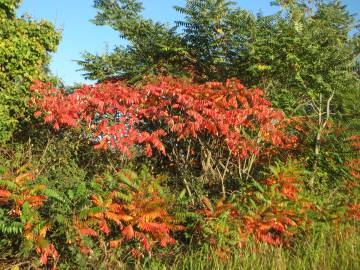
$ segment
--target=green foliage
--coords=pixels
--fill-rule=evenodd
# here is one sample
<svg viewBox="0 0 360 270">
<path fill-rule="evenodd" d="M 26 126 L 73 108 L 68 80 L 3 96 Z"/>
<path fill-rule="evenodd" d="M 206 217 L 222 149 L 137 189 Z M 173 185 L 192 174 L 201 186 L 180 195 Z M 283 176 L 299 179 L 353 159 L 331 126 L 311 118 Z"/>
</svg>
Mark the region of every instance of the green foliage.
<svg viewBox="0 0 360 270">
<path fill-rule="evenodd" d="M 174 270 L 181 269 L 219 270 L 246 269 L 292 269 L 296 270 L 305 269 L 343 269 L 350 270 L 360 268 L 360 259 L 358 255 L 358 250 L 360 243 L 359 235 L 357 230 L 347 226 L 342 226 L 338 228 L 331 228 L 324 225 L 321 229 L 315 230 L 303 241 L 295 246 L 291 249 L 285 249 L 282 247 L 272 247 L 251 243 L 245 247 L 241 247 L 232 254 L 226 253 L 229 257 L 228 259 L 214 254 L 214 249 L 207 247 L 195 250 L 191 249 L 175 255 L 175 258 L 170 261 L 162 260 L 155 258 L 147 261 L 141 265 L 141 269 L 157 270 L 168 269 Z"/>
<path fill-rule="evenodd" d="M 119 32 L 120 36 L 129 42 L 128 47 L 117 47 L 113 53 L 106 54 L 98 56 L 87 53 L 83 53 L 84 60 L 78 62 L 83 66 L 86 72 L 85 77 L 90 79 L 101 80 L 112 78 L 126 78 L 133 82 L 140 80 L 144 75 L 161 73 L 167 70 L 172 70 L 176 73 L 181 73 L 186 61 L 186 57 L 187 53 L 180 38 L 174 28 L 170 28 L 166 25 L 154 22 L 151 20 L 145 19 L 139 14 L 142 10 L 142 5 L 139 1 L 133 0 L 96 0 L 94 6 L 99 12 L 93 21 L 96 25 L 106 25 L 110 26 Z"/>
<path fill-rule="evenodd" d="M 312 100 L 317 100 L 322 93 L 325 101 L 333 92 L 335 96 L 331 109 L 338 114 L 351 114 L 358 113 L 356 107 L 351 107 L 349 100 L 359 100 L 358 95 L 359 82 L 351 68 L 355 66 L 358 55 L 354 43 L 356 37 L 350 34 L 355 27 L 357 22 L 353 16 L 349 14 L 343 6 L 338 2 L 318 2 L 316 7 L 293 4 L 283 6 L 286 17 L 268 17 L 269 22 L 263 23 L 266 17 L 258 19 L 260 23 L 256 33 L 257 37 L 251 45 L 251 49 L 254 53 L 250 55 L 250 63 L 266 65 L 267 69 L 260 72 L 255 71 L 251 74 L 253 82 L 264 86 L 269 92 L 276 105 L 292 113 L 299 113 L 295 109 L 304 108 L 302 104 L 306 106 Z"/>
<path fill-rule="evenodd" d="M 16 18 L 15 10 L 19 5 L 21 1 L 5 0 L 0 3 L 0 84 L 0 143 L 3 143 L 10 139 L 19 121 L 27 116 L 28 110 L 27 100 L 29 96 L 28 89 L 32 80 L 37 79 L 45 79 L 48 72 L 47 66 L 50 60 L 49 53 L 54 52 L 60 40 L 60 34 L 55 30 L 53 25 L 46 21 L 33 21 L 27 16 L 20 18 Z"/>
<path fill-rule="evenodd" d="M 185 15 L 185 20 L 177 22 L 177 25 L 182 27 L 183 33 L 182 37 L 189 53 L 194 60 L 196 74 L 203 80 L 223 80 L 238 75 L 233 70 L 238 63 L 237 58 L 241 57 L 242 50 L 244 50 L 244 44 L 246 37 L 246 25 L 253 19 L 250 13 L 235 6 L 235 2 L 224 0 L 206 0 L 204 1 L 186 1 L 186 7 L 174 7 L 177 11 Z"/>
<path fill-rule="evenodd" d="M 99 11 L 93 22 L 99 25 L 109 25 L 119 32 L 121 36 L 130 42 L 127 48 L 116 48 L 114 52 L 100 56 L 96 56 L 86 53 L 80 63 L 90 78 L 100 80 L 113 77 L 125 77 L 131 80 L 139 80 L 141 75 L 165 71 L 174 75 L 174 70 L 190 71 L 196 74 L 198 80 L 224 80 L 231 77 L 241 78 L 246 85 L 265 88 L 276 106 L 292 114 L 310 113 L 308 105 L 322 94 L 324 104 L 331 94 L 335 94 L 331 109 L 335 116 L 349 123 L 353 130 L 360 125 L 356 117 L 359 113 L 359 76 L 354 72 L 359 54 L 359 37 L 357 29 L 358 22 L 339 1 L 276 1 L 282 10 L 278 13 L 270 16 L 254 15 L 236 6 L 233 2 L 225 0 L 187 1 L 185 7 L 174 7 L 185 16 L 184 21 L 177 22 L 177 31 L 141 17 L 142 4 L 138 1 L 105 1 L 95 1 L 95 6 Z"/>
<path fill-rule="evenodd" d="M 232 159 L 221 146 L 226 140 L 219 138 L 212 140 L 207 134 L 183 141 L 171 137 L 166 141 L 167 155 L 154 155 L 150 158 L 136 156 L 132 162 L 113 149 L 96 151 L 80 130 L 61 127 L 55 130 L 33 118 L 28 108 L 29 84 L 34 79 L 61 83 L 48 75 L 49 53 L 55 51 L 60 37 L 51 24 L 44 21 L 36 22 L 27 17 L 17 18 L 15 11 L 21 0 L 0 0 L 0 269 L 55 267 L 62 269 L 285 269 L 356 269 L 360 268 L 359 249 L 360 191 L 359 176 L 360 137 L 348 134 L 359 134 L 359 67 L 360 39 L 358 22 L 339 1 L 281 0 L 273 1 L 281 10 L 271 16 L 254 15 L 225 0 L 188 0 L 183 7 L 174 7 L 185 17 L 173 27 L 143 18 L 141 0 L 96 0 L 93 5 L 99 10 L 93 23 L 113 27 L 129 44 L 104 55 L 84 54 L 84 60 L 80 61 L 88 78 L 100 81 L 126 79 L 129 84 L 152 80 L 154 74 L 167 74 L 181 76 L 189 76 L 194 83 L 238 77 L 249 87 L 262 87 L 275 106 L 292 116 L 287 132 L 299 138 L 290 149 L 282 151 L 255 149 L 261 152 L 255 162 L 253 156 L 243 161 Z M 211 102 L 230 101 L 208 113 L 215 114 L 221 107 L 232 108 L 231 97 L 217 91 L 219 95 Z M 162 100 L 169 100 L 157 92 L 165 85 L 164 80 L 151 89 Z M 153 125 L 162 125 L 170 116 L 166 115 Z M 190 101 L 180 112 L 188 113 L 192 105 Z M 170 112 L 178 107 L 167 104 Z M 74 88 L 67 88 L 66 93 L 74 92 Z M 251 136 L 243 128 L 244 136 Z M 144 130 L 150 127 L 138 124 Z M 247 121 L 255 116 L 245 116 Z M 13 136 L 12 143 L 5 144 Z"/>
<path fill-rule="evenodd" d="M 18 8 L 21 2 L 21 0 L 3 0 L 0 4 L 0 14 L 2 17 L 6 17 L 10 18 L 15 16 L 15 9 Z"/>
<path fill-rule="evenodd" d="M 109 25 L 119 32 L 121 36 L 130 42 L 125 49 L 117 48 L 112 52 L 98 57 L 87 53 L 80 63 L 91 79 L 104 80 L 111 78 L 127 78 L 130 83 L 141 80 L 145 74 L 169 73 L 175 75 L 186 73 L 197 81 L 219 80 L 224 82 L 227 78 L 238 77 L 245 85 L 263 88 L 274 106 L 293 116 L 306 116 L 311 127 L 306 137 L 307 151 L 303 152 L 305 163 L 315 172 L 313 181 L 320 182 L 334 173 L 338 176 L 344 174 L 340 167 L 344 166 L 341 149 L 345 147 L 337 137 L 335 130 L 340 126 L 343 130 L 341 136 L 347 136 L 358 132 L 360 127 L 359 115 L 360 101 L 360 81 L 357 71 L 359 52 L 359 44 L 358 20 L 346 10 L 340 1 L 274 1 L 281 11 L 270 16 L 254 15 L 238 7 L 231 1 L 224 0 L 186 1 L 185 7 L 175 7 L 184 17 L 183 21 L 177 22 L 176 30 L 143 18 L 140 13 L 142 9 L 141 1 L 114 1 L 106 0 L 94 2 L 99 11 L 93 22 L 99 25 Z M 327 114 L 334 128 L 322 127 L 318 124 L 320 115 L 323 120 Z M 163 53 L 166 46 L 169 53 Z M 314 153 L 317 147 L 320 153 Z"/>
</svg>

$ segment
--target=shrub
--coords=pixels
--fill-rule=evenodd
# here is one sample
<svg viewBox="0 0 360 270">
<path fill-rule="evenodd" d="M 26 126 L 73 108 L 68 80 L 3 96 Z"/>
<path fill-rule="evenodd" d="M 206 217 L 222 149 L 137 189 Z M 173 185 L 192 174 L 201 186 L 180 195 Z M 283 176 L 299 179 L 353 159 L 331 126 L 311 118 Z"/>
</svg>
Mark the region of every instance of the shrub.
<svg viewBox="0 0 360 270">
<path fill-rule="evenodd" d="M 62 190 L 53 190 L 47 186 L 47 180 L 34 174 L 35 169 L 26 171 L 18 175 L 14 175 L 5 170 L 1 175 L 0 182 L 0 233 L 2 237 L 0 249 L 4 250 L 7 246 L 12 249 L 8 259 L 14 259 L 13 254 L 22 254 L 23 258 L 35 258 L 37 254 L 41 258 L 38 262 L 31 260 L 32 266 L 49 265 L 54 266 L 69 262 L 73 264 L 86 265 L 90 262 L 81 264 L 81 256 L 86 255 L 102 261 L 105 266 L 108 262 L 108 252 L 113 253 L 119 249 L 130 252 L 137 258 L 147 254 L 151 255 L 154 249 L 163 248 L 176 243 L 172 233 L 183 229 L 168 211 L 171 204 L 168 203 L 165 189 L 161 189 L 160 182 L 164 177 L 152 177 L 145 168 L 138 175 L 128 170 L 124 170 L 115 176 L 99 177 L 89 182 L 85 181 L 77 187 L 69 187 Z"/>
<path fill-rule="evenodd" d="M 80 129 L 86 137 L 94 143 L 96 149 L 110 149 L 128 157 L 141 156 L 154 156 L 154 148 L 163 155 L 156 155 L 158 162 L 169 171 L 174 171 L 180 176 L 190 196 L 195 185 L 188 184 L 196 177 L 202 177 L 204 182 L 215 182 L 215 186 L 221 182 L 222 195 L 226 198 L 226 179 L 231 173 L 235 179 L 245 180 L 249 178 L 259 156 L 265 161 L 273 158 L 271 154 L 278 149 L 283 149 L 283 156 L 296 144 L 296 137 L 287 131 L 288 121 L 281 112 L 272 108 L 271 103 L 264 98 L 264 92 L 260 89 L 248 89 L 236 80 L 229 80 L 225 83 L 213 82 L 202 84 L 195 84 L 185 80 L 160 77 L 141 86 L 129 87 L 123 82 L 106 82 L 92 86 L 85 86 L 68 95 L 62 90 L 53 89 L 49 84 L 37 82 L 31 87 L 36 93 L 31 103 L 39 110 L 34 114 L 38 116 L 43 115 L 45 122 L 52 123 L 55 130 L 63 126 Z"/>
</svg>

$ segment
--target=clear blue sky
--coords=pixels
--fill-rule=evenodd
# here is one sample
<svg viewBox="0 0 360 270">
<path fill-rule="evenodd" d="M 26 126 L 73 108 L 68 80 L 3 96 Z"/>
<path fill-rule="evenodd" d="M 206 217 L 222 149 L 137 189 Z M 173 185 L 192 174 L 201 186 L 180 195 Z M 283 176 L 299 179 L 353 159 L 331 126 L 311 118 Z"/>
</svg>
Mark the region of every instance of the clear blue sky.
<svg viewBox="0 0 360 270">
<path fill-rule="evenodd" d="M 86 83 L 80 71 L 76 71 L 80 68 L 73 60 L 81 59 L 81 51 L 87 51 L 94 53 L 101 53 L 112 49 L 115 44 L 124 44 L 124 41 L 119 38 L 118 34 L 109 27 L 97 26 L 88 21 L 95 16 L 96 11 L 93 7 L 93 0 L 23 0 L 21 7 L 18 11 L 18 15 L 27 13 L 36 19 L 46 19 L 54 23 L 57 28 L 62 30 L 62 40 L 57 52 L 53 55 L 50 67 L 53 74 L 59 76 L 67 85 L 71 85 L 76 82 L 82 83 Z M 173 23 L 172 22 L 179 19 L 179 14 L 172 9 L 174 5 L 184 6 L 185 0 L 144 0 L 145 11 L 144 16 L 157 21 Z M 277 10 L 269 5 L 270 0 L 238 0 L 239 6 L 246 9 L 256 12 L 260 10 L 265 14 L 270 14 Z M 348 10 L 352 13 L 360 13 L 360 0 L 342 0 L 348 6 Z"/>
</svg>

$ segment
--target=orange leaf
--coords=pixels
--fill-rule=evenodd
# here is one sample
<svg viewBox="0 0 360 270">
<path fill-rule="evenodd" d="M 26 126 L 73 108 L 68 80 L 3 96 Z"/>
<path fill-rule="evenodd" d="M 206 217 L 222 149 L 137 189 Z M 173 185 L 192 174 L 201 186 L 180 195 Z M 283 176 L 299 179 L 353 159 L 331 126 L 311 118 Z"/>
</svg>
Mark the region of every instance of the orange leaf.
<svg viewBox="0 0 360 270">
<path fill-rule="evenodd" d="M 133 257 L 136 258 L 140 258 L 144 256 L 138 249 L 133 248 L 131 251 Z"/>
<path fill-rule="evenodd" d="M 203 204 L 207 207 L 208 210 L 213 211 L 212 203 L 210 201 L 207 197 L 204 197 L 202 200 Z"/>
<path fill-rule="evenodd" d="M 107 236 L 110 232 L 109 228 L 106 222 L 104 220 L 100 225 L 100 231 L 104 232 Z"/>
<path fill-rule="evenodd" d="M 96 236 L 97 236 L 97 232 L 94 230 L 90 228 L 82 228 L 84 229 L 79 229 L 79 233 L 83 235 Z"/>
<path fill-rule="evenodd" d="M 151 246 L 147 238 L 145 237 L 144 236 L 141 240 L 141 242 L 145 250 L 148 252 L 150 251 Z"/>
<path fill-rule="evenodd" d="M 145 221 L 151 221 L 156 219 L 157 218 L 162 217 L 167 215 L 167 213 L 164 209 L 160 209 L 160 208 L 154 211 L 143 214 L 142 217 Z"/>
<path fill-rule="evenodd" d="M 138 227 L 143 231 L 153 233 L 157 232 L 166 233 L 166 234 L 170 233 L 170 231 L 168 227 L 165 223 L 145 222 L 139 222 Z"/>
<path fill-rule="evenodd" d="M 0 190 L 0 197 L 6 198 L 10 197 L 11 193 L 9 191 L 5 190 Z"/>
<path fill-rule="evenodd" d="M 124 236 L 126 240 L 130 240 L 133 239 L 135 234 L 133 228 L 131 224 L 129 224 L 129 225 L 125 227 L 122 231 L 122 235 Z"/>
<path fill-rule="evenodd" d="M 35 117 L 39 117 L 42 113 L 41 111 L 36 111 L 34 114 Z"/>
<path fill-rule="evenodd" d="M 121 221 L 123 221 L 127 222 L 132 220 L 134 218 L 130 216 L 125 214 L 118 214 L 111 212 L 106 212 L 105 214 L 106 218 L 113 221 L 118 225 L 119 225 Z"/>
<path fill-rule="evenodd" d="M 92 195 L 91 200 L 96 206 L 98 206 L 102 205 L 102 203 L 99 198 L 95 195 Z"/>
<path fill-rule="evenodd" d="M 43 205 L 44 201 L 46 198 L 46 196 L 40 195 L 35 195 L 37 196 L 32 196 L 26 199 L 30 204 L 30 205 L 34 207 Z"/>
<path fill-rule="evenodd" d="M 44 252 L 41 257 L 40 260 L 40 261 L 42 265 L 46 265 L 48 262 L 48 253 L 46 252 Z"/>
<path fill-rule="evenodd" d="M 285 224 L 291 226 L 297 226 L 296 222 L 295 222 L 291 219 L 287 217 L 283 217 L 279 219 L 281 220 L 280 221 Z"/>
<path fill-rule="evenodd" d="M 45 237 L 47 231 L 49 230 L 50 226 L 51 225 L 46 225 L 40 229 L 39 234 L 41 237 Z"/>
<path fill-rule="evenodd" d="M 121 239 L 117 239 L 119 240 L 112 240 L 109 242 L 110 248 L 115 248 L 119 247 L 119 246 L 121 243 L 122 242 Z"/>
</svg>

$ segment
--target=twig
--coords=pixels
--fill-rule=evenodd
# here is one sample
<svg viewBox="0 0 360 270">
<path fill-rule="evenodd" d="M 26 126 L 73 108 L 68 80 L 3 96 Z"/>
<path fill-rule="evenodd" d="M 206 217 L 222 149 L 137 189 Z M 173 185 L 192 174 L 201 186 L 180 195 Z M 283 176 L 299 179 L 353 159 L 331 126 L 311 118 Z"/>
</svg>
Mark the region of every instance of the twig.
<svg viewBox="0 0 360 270">
<path fill-rule="evenodd" d="M 16 267 L 23 266 L 21 265 L 26 265 L 31 263 L 31 261 L 23 261 L 25 262 L 21 262 L 14 265 L 12 265 L 4 269 L 5 270 L 10 270 L 15 268 Z"/>
</svg>

